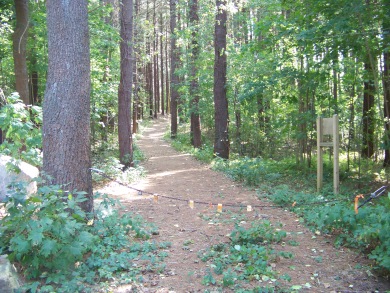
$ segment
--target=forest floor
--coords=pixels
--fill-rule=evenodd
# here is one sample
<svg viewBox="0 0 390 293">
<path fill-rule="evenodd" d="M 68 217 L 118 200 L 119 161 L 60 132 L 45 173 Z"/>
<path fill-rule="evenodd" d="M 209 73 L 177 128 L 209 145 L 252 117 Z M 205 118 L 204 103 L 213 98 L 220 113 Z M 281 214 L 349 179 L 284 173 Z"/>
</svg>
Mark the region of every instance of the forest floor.
<svg viewBox="0 0 390 293">
<path fill-rule="evenodd" d="M 137 287 L 138 292 L 234 292 L 230 289 L 219 289 L 215 286 L 202 284 L 203 278 L 210 269 L 210 264 L 200 260 L 198 254 L 205 251 L 214 244 L 229 242 L 229 234 L 234 227 L 234 221 L 238 219 L 244 224 L 256 220 L 262 219 L 282 224 L 282 230 L 287 231 L 287 236 L 282 243 L 272 246 L 277 251 L 290 251 L 293 255 L 292 259 L 278 258 L 272 261 L 272 269 L 279 275 L 290 275 L 291 281 L 281 281 L 284 288 L 301 287 L 301 292 L 384 292 L 390 289 L 390 282 L 373 275 L 370 261 L 362 254 L 344 247 L 334 248 L 332 238 L 313 233 L 301 223 L 296 215 L 281 208 L 264 208 L 273 204 L 263 198 L 259 199 L 254 190 L 232 181 L 221 173 L 211 170 L 210 166 L 196 160 L 188 154 L 176 152 L 164 138 L 169 122 L 167 118 L 159 118 L 144 130 L 137 143 L 147 158 L 142 164 L 147 173 L 146 177 L 130 186 L 150 193 L 161 195 L 156 203 L 153 196 L 140 196 L 138 192 L 114 182 L 110 182 L 99 190 L 122 202 L 123 211 L 141 215 L 145 219 L 156 224 L 160 232 L 152 238 L 158 242 L 170 242 L 171 246 L 167 249 L 168 255 L 164 261 L 166 266 L 164 272 L 159 274 L 145 273 L 144 282 Z M 250 212 L 227 206 L 232 203 L 246 205 L 260 205 L 265 207 Z M 223 212 L 218 214 L 216 205 L 194 203 L 193 209 L 189 208 L 188 200 L 206 203 L 211 202 L 222 203 Z M 255 281 L 246 286 L 272 286 L 273 282 L 263 278 L 262 283 Z M 134 284 L 118 288 L 115 292 L 135 292 Z M 288 245 L 294 242 L 298 245 Z"/>
</svg>

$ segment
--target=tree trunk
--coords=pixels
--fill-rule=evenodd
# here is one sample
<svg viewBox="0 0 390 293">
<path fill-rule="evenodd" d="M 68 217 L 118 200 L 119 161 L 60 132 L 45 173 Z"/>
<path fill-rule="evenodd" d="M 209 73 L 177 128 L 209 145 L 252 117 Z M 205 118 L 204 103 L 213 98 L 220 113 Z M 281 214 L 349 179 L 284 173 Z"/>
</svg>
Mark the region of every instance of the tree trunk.
<svg viewBox="0 0 390 293">
<path fill-rule="evenodd" d="M 366 76 L 364 83 L 364 91 L 363 112 L 363 117 L 362 115 L 363 122 L 363 144 L 361 153 L 362 157 L 367 158 L 371 158 L 374 153 L 374 130 L 375 126 L 374 124 L 375 118 L 374 107 L 375 107 L 374 103 L 374 99 L 375 87 L 374 82 L 371 77 L 372 77 L 372 68 L 370 65 L 369 61 L 366 61 L 364 65 L 367 78 Z"/>
<path fill-rule="evenodd" d="M 86 192 L 87 200 L 79 205 L 88 213 L 93 210 L 92 180 L 90 170 L 91 165 L 90 152 L 90 63 L 87 1 L 65 1 L 47 0 L 48 56 L 49 60 L 47 82 L 43 108 L 43 172 L 49 176 L 49 183 L 62 185 L 69 191 L 77 190 Z"/>
<path fill-rule="evenodd" d="M 1 87 L 0 89 L 0 110 L 6 103 L 6 99 L 3 91 Z M 4 143 L 3 142 L 3 132 L 1 128 L 0 130 L 0 144 Z"/>
<path fill-rule="evenodd" d="M 226 74 L 227 70 L 226 53 L 226 38 L 227 30 L 226 25 L 227 21 L 226 2 L 225 0 L 217 0 L 216 3 L 217 10 L 215 26 L 215 39 L 214 43 L 215 51 L 214 78 L 214 96 L 215 118 L 215 131 L 214 154 L 222 158 L 227 159 L 229 158 L 229 150 L 228 119 L 228 102 L 226 92 Z"/>
<path fill-rule="evenodd" d="M 176 36 L 175 32 L 176 24 L 176 0 L 170 0 L 170 18 L 171 40 L 171 69 L 170 73 L 171 79 L 170 88 L 171 104 L 170 102 L 171 118 L 171 137 L 176 139 L 177 133 L 177 127 L 178 129 L 177 118 L 178 114 L 177 107 L 178 98 L 179 96 L 177 88 L 178 84 L 178 77 L 175 72 L 178 62 L 178 54 L 176 44 Z"/>
<path fill-rule="evenodd" d="M 385 167 L 390 167 L 390 54 L 388 49 L 390 46 L 390 20 L 388 16 L 383 23 L 383 59 L 384 64 L 383 77 L 384 104 L 384 114 L 385 126 L 384 143 L 385 155 L 383 165 Z M 384 6 L 387 12 L 385 15 L 390 16 L 390 0 L 384 0 Z"/>
<path fill-rule="evenodd" d="M 191 139 L 192 145 L 196 148 L 200 148 L 202 144 L 201 137 L 201 129 L 199 109 L 199 87 L 197 77 L 197 70 L 196 61 L 199 57 L 198 34 L 199 17 L 198 14 L 198 0 L 191 0 L 190 5 L 190 19 L 192 30 L 192 39 L 191 72 L 191 82 L 190 86 L 191 106 Z"/>
<path fill-rule="evenodd" d="M 120 161 L 124 166 L 125 169 L 131 166 L 133 154 L 132 141 L 131 118 L 131 101 L 133 77 L 132 49 L 133 18 L 133 0 L 122 0 L 122 4 L 120 7 L 120 18 L 121 28 L 120 33 L 121 37 L 120 48 L 121 61 L 120 66 L 121 75 L 118 93 L 118 133 L 120 157 Z"/>
<path fill-rule="evenodd" d="M 16 83 L 16 90 L 19 94 L 20 98 L 26 105 L 30 104 L 29 96 L 28 79 L 28 75 L 26 57 L 26 51 L 27 39 L 29 24 L 28 6 L 29 2 L 28 0 L 14 0 L 16 16 L 16 25 L 15 30 L 13 36 L 13 48 L 14 68 Z"/>
<path fill-rule="evenodd" d="M 161 11 L 160 16 L 160 74 L 161 94 L 161 114 L 164 115 L 165 115 L 165 104 L 164 85 L 164 56 L 163 51 L 164 53 L 163 46 L 163 32 L 164 34 L 163 27 L 163 15 Z"/>
<path fill-rule="evenodd" d="M 166 105 L 166 113 L 170 113 L 170 82 L 169 77 L 170 79 L 169 68 L 169 57 L 170 57 L 168 53 L 168 29 L 166 29 L 166 34 L 165 51 L 165 72 L 166 70 L 165 79 Z"/>
<path fill-rule="evenodd" d="M 154 109 L 154 118 L 157 118 L 158 116 L 160 104 L 159 89 L 159 84 L 158 63 L 158 42 L 156 24 L 157 26 L 156 13 L 156 0 L 154 0 L 153 3 L 153 20 L 152 20 L 154 25 L 153 36 L 153 52 L 152 56 L 153 64 L 153 80 L 154 102 L 155 106 Z"/>
</svg>

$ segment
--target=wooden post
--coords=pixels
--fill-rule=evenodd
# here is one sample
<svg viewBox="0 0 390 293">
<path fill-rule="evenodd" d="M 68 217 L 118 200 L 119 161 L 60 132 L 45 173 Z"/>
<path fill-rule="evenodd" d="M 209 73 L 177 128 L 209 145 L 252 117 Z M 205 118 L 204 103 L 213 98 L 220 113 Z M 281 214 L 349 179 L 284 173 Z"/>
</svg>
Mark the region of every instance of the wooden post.
<svg viewBox="0 0 390 293">
<path fill-rule="evenodd" d="M 336 113 L 333 117 L 333 141 L 334 159 L 333 174 L 334 190 L 334 194 L 338 194 L 339 192 L 339 123 L 337 114 Z"/>
<path fill-rule="evenodd" d="M 317 120 L 317 193 L 321 190 L 323 183 L 323 147 L 333 147 L 334 151 L 333 181 L 334 185 L 334 194 L 339 194 L 339 134 L 338 117 L 336 113 L 332 118 L 326 118 L 318 117 Z M 324 135 L 329 135 L 333 137 L 333 140 L 330 142 L 324 141 Z"/>
<path fill-rule="evenodd" d="M 323 185 L 323 151 L 321 145 L 322 139 L 323 133 L 322 135 L 322 130 L 323 118 L 318 116 L 317 121 L 317 191 L 318 193 L 321 189 Z"/>
</svg>

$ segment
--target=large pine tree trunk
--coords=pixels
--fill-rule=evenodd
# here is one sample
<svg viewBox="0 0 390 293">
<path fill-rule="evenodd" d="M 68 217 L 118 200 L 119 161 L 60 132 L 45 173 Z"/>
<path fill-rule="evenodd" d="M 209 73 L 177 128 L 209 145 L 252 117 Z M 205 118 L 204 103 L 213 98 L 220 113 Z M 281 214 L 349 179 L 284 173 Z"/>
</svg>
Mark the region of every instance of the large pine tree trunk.
<svg viewBox="0 0 390 293">
<path fill-rule="evenodd" d="M 160 74 L 161 94 L 161 114 L 164 115 L 165 115 L 165 104 L 164 85 L 164 61 L 163 38 L 163 32 L 164 34 L 163 27 L 163 15 L 161 11 L 160 16 Z"/>
<path fill-rule="evenodd" d="M 171 60 L 170 83 L 170 93 L 171 101 L 170 105 L 171 121 L 171 137 L 174 138 L 177 136 L 178 123 L 177 122 L 178 115 L 178 111 L 177 107 L 179 95 L 177 89 L 178 81 L 178 77 L 175 72 L 178 64 L 178 54 L 176 44 L 176 36 L 175 32 L 176 26 L 176 0 L 170 0 L 170 18 L 171 40 Z"/>
<path fill-rule="evenodd" d="M 166 30 L 166 39 L 164 51 L 165 51 L 165 75 L 165 79 L 166 105 L 166 113 L 170 113 L 170 80 L 169 67 L 169 63 L 170 57 L 168 51 L 168 38 L 169 40 L 168 33 L 168 27 Z"/>
<path fill-rule="evenodd" d="M 363 132 L 362 134 L 363 144 L 361 152 L 362 157 L 367 158 L 371 158 L 374 153 L 374 127 L 375 129 L 374 122 L 375 124 L 374 99 L 375 87 L 374 82 L 372 78 L 372 68 L 368 61 L 364 63 L 366 73 L 369 78 L 365 78 L 364 85 L 363 117 L 362 115 L 363 123 Z"/>
<path fill-rule="evenodd" d="M 157 51 L 158 46 L 158 42 L 156 24 L 157 26 L 156 13 L 156 0 L 154 0 L 153 3 L 153 18 L 152 20 L 154 25 L 153 36 L 153 52 L 152 56 L 153 68 L 153 76 L 154 108 L 154 118 L 158 117 L 160 102 L 159 91 L 159 87 L 158 62 L 158 49 Z"/>
<path fill-rule="evenodd" d="M 390 46 L 390 0 L 384 0 L 384 6 L 387 13 L 384 15 L 388 16 L 383 23 L 383 51 L 384 49 L 383 58 L 384 65 L 383 78 L 384 104 L 385 131 L 384 139 L 384 143 L 385 155 L 383 164 L 385 168 L 390 166 L 390 54 L 388 49 Z"/>
<path fill-rule="evenodd" d="M 133 14 L 133 0 L 122 0 L 122 4 L 120 7 L 120 18 L 121 28 L 120 32 L 121 36 L 120 49 L 121 60 L 120 67 L 121 75 L 118 93 L 118 133 L 120 157 L 120 162 L 127 169 L 132 163 L 133 152 L 132 143 L 131 116 L 131 101 L 133 76 L 132 48 Z"/>
<path fill-rule="evenodd" d="M 90 68 L 87 0 L 68 1 L 47 0 L 48 54 L 49 60 L 47 82 L 43 108 L 43 170 L 50 178 L 50 183 L 64 185 L 65 189 L 71 191 L 75 189 L 86 192 L 88 200 L 82 203 L 81 207 L 88 212 L 93 210 L 92 181 L 90 170 L 91 165 L 90 154 Z"/>
<path fill-rule="evenodd" d="M 29 95 L 28 79 L 28 75 L 26 57 L 26 48 L 29 23 L 28 6 L 29 0 L 15 0 L 16 24 L 15 30 L 13 36 L 13 48 L 14 68 L 16 83 L 16 90 L 19 94 L 20 98 L 26 105 L 30 104 Z"/>
<path fill-rule="evenodd" d="M 198 12 L 198 4 L 197 0 L 192 0 L 190 4 L 190 20 L 193 31 L 192 32 L 192 44 L 191 77 L 190 91 L 191 99 L 191 140 L 192 144 L 195 148 L 199 148 L 202 144 L 201 137 L 201 129 L 199 109 L 199 98 L 197 74 L 197 70 L 196 61 L 199 55 L 198 34 L 198 25 L 199 21 Z"/>
<path fill-rule="evenodd" d="M 227 31 L 226 24 L 227 20 L 226 1 L 222 0 L 217 0 L 216 2 L 217 10 L 215 26 L 215 40 L 214 44 L 215 48 L 214 81 L 214 96 L 215 118 L 215 131 L 214 154 L 222 158 L 229 159 L 229 148 L 228 121 L 228 104 L 226 92 L 226 74 L 227 70 L 226 53 L 226 37 Z"/>
</svg>

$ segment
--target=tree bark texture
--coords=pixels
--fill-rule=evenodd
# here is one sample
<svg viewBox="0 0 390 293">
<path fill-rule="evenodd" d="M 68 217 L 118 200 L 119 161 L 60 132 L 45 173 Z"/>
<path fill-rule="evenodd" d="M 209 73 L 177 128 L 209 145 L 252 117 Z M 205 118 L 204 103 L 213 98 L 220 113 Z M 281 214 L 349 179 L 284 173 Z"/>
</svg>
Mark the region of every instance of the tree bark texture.
<svg viewBox="0 0 390 293">
<path fill-rule="evenodd" d="M 121 37 L 120 48 L 121 61 L 120 66 L 121 77 L 118 92 L 118 134 L 120 157 L 120 161 L 124 166 L 125 168 L 129 167 L 132 163 L 133 150 L 132 145 L 131 114 L 131 101 L 133 77 L 132 47 L 133 21 L 133 0 L 122 0 L 122 3 L 120 7 L 120 20 L 121 28 L 120 33 Z"/>
<path fill-rule="evenodd" d="M 163 41 L 163 32 L 164 34 L 163 27 L 163 15 L 161 11 L 160 16 L 160 74 L 161 94 L 161 115 L 165 115 L 165 104 L 164 85 L 164 60 Z"/>
<path fill-rule="evenodd" d="M 190 5 L 190 22 L 193 29 L 191 39 L 192 37 L 192 42 L 191 47 L 192 51 L 191 70 L 191 82 L 190 86 L 191 106 L 191 141 L 192 145 L 196 148 L 200 148 L 202 144 L 201 137 L 201 127 L 199 109 L 199 86 L 197 78 L 197 70 L 196 61 L 199 56 L 198 33 L 199 16 L 198 15 L 198 0 L 191 0 Z"/>
<path fill-rule="evenodd" d="M 177 120 L 178 116 L 178 111 L 177 107 L 179 95 L 177 88 L 179 82 L 177 74 L 175 73 L 178 63 L 178 55 L 176 43 L 176 36 L 175 32 L 176 26 L 176 0 L 170 0 L 170 18 L 171 40 L 171 59 L 170 82 L 170 96 L 171 100 L 170 104 L 171 122 L 171 137 L 174 138 L 177 136 L 178 124 Z"/>
<path fill-rule="evenodd" d="M 165 89 L 166 95 L 166 113 L 170 113 L 170 85 L 169 62 L 170 56 L 168 53 L 168 27 L 166 30 L 166 36 L 165 49 L 164 47 L 165 53 L 165 77 Z"/>
<path fill-rule="evenodd" d="M 384 143 L 385 155 L 383 165 L 385 167 L 390 167 L 390 53 L 388 49 L 390 46 L 390 0 L 384 0 L 383 3 L 387 17 L 385 19 L 382 25 L 383 27 L 383 60 L 384 64 L 383 79 L 384 103 L 384 114 L 385 124 Z"/>
<path fill-rule="evenodd" d="M 226 92 L 226 74 L 227 70 L 226 53 L 226 38 L 227 30 L 226 26 L 227 20 L 226 1 L 222 0 L 217 0 L 216 2 L 217 10 L 215 26 L 215 38 L 214 42 L 215 52 L 214 77 L 214 96 L 215 118 L 215 131 L 214 154 L 222 158 L 227 159 L 229 158 L 229 151 L 230 145 L 229 145 L 228 122 L 228 102 Z"/>
<path fill-rule="evenodd" d="M 28 75 L 26 57 L 26 51 L 27 39 L 29 24 L 29 19 L 28 0 L 14 0 L 16 16 L 16 25 L 15 30 L 13 36 L 13 48 L 14 68 L 16 83 L 16 90 L 19 94 L 20 98 L 26 105 L 30 104 L 29 95 Z"/>
<path fill-rule="evenodd" d="M 71 191 L 75 189 L 86 192 L 88 200 L 82 203 L 81 207 L 88 212 L 93 210 L 92 181 L 90 170 L 91 165 L 90 154 L 90 66 L 87 0 L 74 1 L 67 1 L 47 0 L 48 54 L 49 60 L 47 82 L 43 108 L 43 170 L 50 178 L 50 183 L 64 185 L 65 189 Z"/>
<path fill-rule="evenodd" d="M 374 99 L 375 87 L 374 82 L 371 77 L 372 77 L 372 68 L 367 60 L 364 65 L 366 73 L 369 77 L 365 79 L 364 84 L 364 88 L 363 113 L 362 117 L 363 121 L 362 148 L 361 155 L 365 158 L 371 158 L 374 153 L 374 141 L 375 115 L 374 111 L 375 105 L 375 97 Z"/>
</svg>

